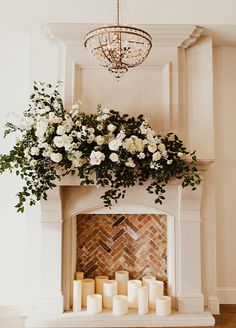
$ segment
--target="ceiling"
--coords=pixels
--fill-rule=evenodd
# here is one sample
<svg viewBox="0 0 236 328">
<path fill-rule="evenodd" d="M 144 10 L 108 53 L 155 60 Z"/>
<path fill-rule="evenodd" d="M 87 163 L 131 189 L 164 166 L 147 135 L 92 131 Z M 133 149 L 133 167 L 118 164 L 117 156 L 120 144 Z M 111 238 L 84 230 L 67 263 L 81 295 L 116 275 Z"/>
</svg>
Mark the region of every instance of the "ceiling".
<svg viewBox="0 0 236 328">
<path fill-rule="evenodd" d="M 205 35 L 212 35 L 215 45 L 236 45 L 236 0 L 132 0 L 122 0 L 125 7 L 125 17 L 130 23 L 141 24 L 194 24 L 206 27 Z M 6 1 L 0 0 L 0 34 L 8 32 L 22 31 L 24 33 L 33 33 L 40 30 L 41 24 L 54 23 L 109 23 L 114 21 L 114 9 L 115 0 L 20 0 L 10 0 Z"/>
</svg>

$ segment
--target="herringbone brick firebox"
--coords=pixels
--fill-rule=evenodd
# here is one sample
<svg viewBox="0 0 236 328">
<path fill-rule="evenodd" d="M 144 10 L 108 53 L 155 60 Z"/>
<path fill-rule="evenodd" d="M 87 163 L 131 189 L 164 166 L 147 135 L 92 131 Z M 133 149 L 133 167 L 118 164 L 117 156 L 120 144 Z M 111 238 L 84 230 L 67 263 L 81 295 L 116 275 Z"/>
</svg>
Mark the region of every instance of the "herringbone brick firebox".
<svg viewBox="0 0 236 328">
<path fill-rule="evenodd" d="M 130 279 L 139 279 L 144 275 L 154 275 L 159 279 L 167 282 L 167 220 L 166 215 L 158 215 L 144 214 L 140 215 L 132 214 L 113 215 L 89 214 L 90 215 L 80 214 L 77 218 L 77 271 L 84 271 L 86 277 L 94 278 L 98 275 L 107 275 L 111 278 L 114 277 L 115 271 L 126 270 L 130 272 Z"/>
</svg>

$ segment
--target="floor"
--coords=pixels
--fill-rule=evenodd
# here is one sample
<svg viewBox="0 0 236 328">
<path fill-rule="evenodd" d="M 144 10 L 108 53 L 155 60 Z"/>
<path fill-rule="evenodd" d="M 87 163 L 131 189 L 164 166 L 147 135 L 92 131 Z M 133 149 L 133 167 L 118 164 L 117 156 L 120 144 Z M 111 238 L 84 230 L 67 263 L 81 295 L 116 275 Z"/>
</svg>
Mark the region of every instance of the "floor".
<svg viewBox="0 0 236 328">
<path fill-rule="evenodd" d="M 236 305 L 221 305 L 221 314 L 216 316 L 215 317 L 216 321 L 216 325 L 215 328 L 236 328 Z M 17 323 L 14 319 L 14 321 L 8 320 L 4 322 L 0 320 L 0 328 L 18 328 L 22 327 L 18 320 Z"/>
</svg>

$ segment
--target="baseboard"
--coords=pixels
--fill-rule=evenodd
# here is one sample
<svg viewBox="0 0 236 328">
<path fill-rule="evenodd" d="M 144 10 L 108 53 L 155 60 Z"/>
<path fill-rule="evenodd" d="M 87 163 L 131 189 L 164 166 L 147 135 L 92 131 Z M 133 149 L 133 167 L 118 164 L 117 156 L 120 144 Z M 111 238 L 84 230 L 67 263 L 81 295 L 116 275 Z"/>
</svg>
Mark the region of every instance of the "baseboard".
<svg viewBox="0 0 236 328">
<path fill-rule="evenodd" d="M 9 328 L 22 328 L 22 320 L 20 308 L 19 306 L 10 306 L 0 305 L 0 327 Z"/>
<path fill-rule="evenodd" d="M 235 287 L 229 288 L 231 287 L 219 287 L 221 288 L 217 288 L 217 293 L 219 300 L 220 304 L 236 304 L 236 289 Z"/>
<path fill-rule="evenodd" d="M 215 296 L 209 296 L 208 299 L 208 309 L 211 313 L 216 315 L 220 314 L 219 298 Z"/>
</svg>

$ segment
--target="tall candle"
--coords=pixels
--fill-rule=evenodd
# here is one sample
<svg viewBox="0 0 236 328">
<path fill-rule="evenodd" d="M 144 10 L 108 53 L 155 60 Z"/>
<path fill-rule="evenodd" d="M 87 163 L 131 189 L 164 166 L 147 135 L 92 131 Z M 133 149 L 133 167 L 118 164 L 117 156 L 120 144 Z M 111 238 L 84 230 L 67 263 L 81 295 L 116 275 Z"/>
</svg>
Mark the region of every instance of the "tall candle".
<svg viewBox="0 0 236 328">
<path fill-rule="evenodd" d="M 121 295 L 127 295 L 128 284 L 129 274 L 127 271 L 119 271 L 115 272 L 115 279 L 118 283 L 118 294 Z"/>
<path fill-rule="evenodd" d="M 80 280 L 84 279 L 84 272 L 76 272 L 75 275 L 75 280 Z"/>
<path fill-rule="evenodd" d="M 96 290 L 96 294 L 104 295 L 103 294 L 103 286 L 104 282 L 105 282 L 109 280 L 109 277 L 107 276 L 99 276 L 95 277 Z"/>
<path fill-rule="evenodd" d="M 118 295 L 113 297 L 113 314 L 119 316 L 120 316 L 124 315 L 128 313 L 128 300 L 127 296 L 122 295 Z"/>
<path fill-rule="evenodd" d="M 85 307 L 87 306 L 87 296 L 95 293 L 95 280 L 93 279 L 83 279 L 82 282 L 82 306 Z"/>
<path fill-rule="evenodd" d="M 171 314 L 171 297 L 167 296 L 163 296 L 159 298 L 157 298 L 156 303 L 156 314 L 160 316 L 167 316 Z"/>
<path fill-rule="evenodd" d="M 150 281 L 149 284 L 149 307 L 152 309 L 156 309 L 156 300 L 157 298 L 161 298 L 164 294 L 164 285 L 163 281 L 159 281 L 155 280 L 156 281 Z"/>
<path fill-rule="evenodd" d="M 96 314 L 102 312 L 102 295 L 98 294 L 94 294 L 92 295 L 88 295 L 87 298 L 87 310 L 88 314 Z"/>
<path fill-rule="evenodd" d="M 113 296 L 115 296 L 117 295 L 118 285 L 116 280 L 107 280 L 109 281 L 105 281 L 103 285 L 103 306 L 106 308 L 112 308 L 113 300 Z"/>
<path fill-rule="evenodd" d="M 138 306 L 138 289 L 141 284 L 142 284 L 140 280 L 129 280 L 128 283 L 128 304 L 129 308 L 137 308 Z"/>
<path fill-rule="evenodd" d="M 148 287 L 149 286 L 149 282 L 152 281 L 156 280 L 156 277 L 154 276 L 143 276 L 142 279 L 143 286 L 147 286 Z"/>
<path fill-rule="evenodd" d="M 148 313 L 148 287 L 146 286 L 142 286 L 138 288 L 138 311 L 139 315 L 144 315 Z"/>
<path fill-rule="evenodd" d="M 81 307 L 82 293 L 82 284 L 81 280 L 74 280 L 73 283 L 73 312 L 77 312 L 81 311 Z"/>
</svg>

